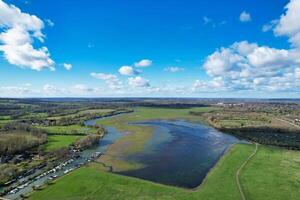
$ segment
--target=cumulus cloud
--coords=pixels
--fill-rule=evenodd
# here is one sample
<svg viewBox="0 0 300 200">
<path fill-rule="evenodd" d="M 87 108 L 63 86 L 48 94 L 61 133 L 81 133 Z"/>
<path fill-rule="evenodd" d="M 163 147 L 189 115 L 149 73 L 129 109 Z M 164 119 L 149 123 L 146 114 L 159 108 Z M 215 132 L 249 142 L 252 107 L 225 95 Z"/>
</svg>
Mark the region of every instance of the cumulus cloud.
<svg viewBox="0 0 300 200">
<path fill-rule="evenodd" d="M 142 59 L 144 60 L 140 60 L 140 61 L 135 63 L 135 67 L 148 67 L 152 65 L 152 61 L 148 59 Z"/>
<path fill-rule="evenodd" d="M 244 11 L 240 13 L 239 20 L 242 22 L 247 22 L 251 21 L 251 17 L 250 13 L 249 13 L 245 11 Z"/>
<path fill-rule="evenodd" d="M 300 22 L 299 24 L 300 18 L 300 0 L 291 0 L 285 7 L 285 12 L 280 18 L 277 25 L 274 30 L 274 33 L 279 36 L 288 36 L 289 38 L 289 42 L 295 47 L 300 47 Z"/>
<path fill-rule="evenodd" d="M 288 50 L 282 49 L 277 49 L 265 46 L 261 46 L 263 47 L 259 47 L 255 48 L 253 52 L 248 54 L 247 57 L 249 64 L 253 66 L 261 69 L 263 68 L 267 68 L 271 70 L 278 70 L 279 68 L 283 68 L 290 65 L 294 63 L 295 60 L 293 58 Z"/>
<path fill-rule="evenodd" d="M 175 73 L 176 72 L 184 71 L 184 68 L 178 67 L 168 67 L 164 69 L 164 71 L 171 72 Z"/>
<path fill-rule="evenodd" d="M 132 76 L 138 73 L 133 67 L 129 66 L 123 66 L 118 69 L 120 70 L 118 70 L 121 75 Z"/>
<path fill-rule="evenodd" d="M 298 81 L 295 80 L 297 68 L 296 67 L 300 65 L 300 60 L 298 58 L 300 52 L 293 49 L 285 50 L 287 49 L 278 49 L 266 46 L 260 46 L 255 43 L 250 43 L 246 41 L 237 42 L 226 48 L 219 49 L 207 57 L 204 64 L 204 68 L 209 76 L 213 77 L 213 81 L 207 82 L 197 82 L 194 84 L 195 88 L 208 89 L 211 87 L 217 88 L 222 86 L 222 89 L 226 88 L 228 90 L 284 90 L 295 90 L 299 85 Z M 218 80 L 218 87 L 215 84 L 214 80 Z"/>
<path fill-rule="evenodd" d="M 114 89 L 121 89 L 122 87 L 122 82 L 120 81 L 116 75 L 110 74 L 100 73 L 96 73 L 92 72 L 94 73 L 89 74 L 93 77 L 97 79 L 99 79 L 105 81 L 106 84 L 109 88 Z"/>
<path fill-rule="evenodd" d="M 287 36 L 292 47 L 288 49 L 280 49 L 267 46 L 260 46 L 256 43 L 250 43 L 246 41 L 237 42 L 225 48 L 223 47 L 217 50 L 207 57 L 203 66 L 207 73 L 213 79 L 209 81 L 195 81 L 193 86 L 194 90 L 211 90 L 220 86 L 221 90 L 238 91 L 244 90 L 265 91 L 299 92 L 300 84 L 300 24 L 298 23 L 300 19 L 300 0 L 291 0 L 285 7 L 285 13 L 281 15 L 279 19 L 276 19 L 263 26 L 262 30 L 265 31 L 273 30 L 275 36 Z M 217 87 L 213 81 L 218 80 L 220 84 Z"/>
<path fill-rule="evenodd" d="M 72 64 L 64 63 L 63 62 L 63 67 L 67 70 L 71 70 L 72 68 Z"/>
<path fill-rule="evenodd" d="M 34 39 L 38 39 L 40 42 L 44 42 L 44 36 L 42 32 L 44 25 L 43 21 L 34 15 L 31 15 L 27 13 L 24 13 L 18 8 L 13 5 L 9 5 L 4 2 L 0 0 L 0 26 L 1 30 L 3 30 L 0 34 L 0 51 L 3 52 L 4 56 L 9 63 L 23 68 L 28 68 L 39 71 L 45 68 L 49 68 L 50 70 L 54 70 L 54 61 L 50 58 L 50 54 L 47 47 L 42 47 L 37 49 L 32 46 Z"/>
<path fill-rule="evenodd" d="M 149 81 L 148 80 L 143 78 L 139 76 L 135 77 L 132 77 L 128 78 L 128 83 L 130 86 L 137 87 L 149 87 L 150 85 Z"/>
</svg>

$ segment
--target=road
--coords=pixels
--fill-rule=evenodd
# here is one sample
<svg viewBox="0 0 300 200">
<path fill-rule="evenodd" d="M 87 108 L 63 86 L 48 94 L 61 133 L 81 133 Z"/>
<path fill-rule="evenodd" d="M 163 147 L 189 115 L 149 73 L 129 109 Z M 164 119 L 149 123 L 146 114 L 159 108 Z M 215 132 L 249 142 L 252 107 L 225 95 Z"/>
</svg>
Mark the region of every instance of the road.
<svg viewBox="0 0 300 200">
<path fill-rule="evenodd" d="M 255 155 L 257 152 L 258 148 L 258 144 L 256 142 L 255 144 L 255 148 L 253 152 L 244 162 L 237 171 L 236 174 L 236 183 L 238 187 L 241 197 L 242 200 L 246 200 L 246 198 L 240 182 L 240 173 L 242 170 L 247 164 Z"/>
</svg>

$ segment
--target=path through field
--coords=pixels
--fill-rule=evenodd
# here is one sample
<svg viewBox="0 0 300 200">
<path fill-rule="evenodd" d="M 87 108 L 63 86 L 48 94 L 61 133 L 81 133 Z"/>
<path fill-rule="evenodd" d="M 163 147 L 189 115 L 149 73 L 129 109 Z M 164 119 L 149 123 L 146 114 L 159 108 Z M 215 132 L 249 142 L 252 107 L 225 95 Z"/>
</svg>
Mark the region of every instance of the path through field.
<svg viewBox="0 0 300 200">
<path fill-rule="evenodd" d="M 295 127 L 300 128 L 300 126 L 296 124 L 290 122 L 286 120 L 278 118 L 274 118 L 276 119 L 283 122 L 287 123 Z"/>
<path fill-rule="evenodd" d="M 253 152 L 245 161 L 240 167 L 237 171 L 236 174 L 236 183 L 238 187 L 241 197 L 242 200 L 246 200 L 246 198 L 240 182 L 240 173 L 241 171 L 254 156 L 257 153 L 258 145 L 259 144 L 255 143 L 255 148 Z"/>
</svg>

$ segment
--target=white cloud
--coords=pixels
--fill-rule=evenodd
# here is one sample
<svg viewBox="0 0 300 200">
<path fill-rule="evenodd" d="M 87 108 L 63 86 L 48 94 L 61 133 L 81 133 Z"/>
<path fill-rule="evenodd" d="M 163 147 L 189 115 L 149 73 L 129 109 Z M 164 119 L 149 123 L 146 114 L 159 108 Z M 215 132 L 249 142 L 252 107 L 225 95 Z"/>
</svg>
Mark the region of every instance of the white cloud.
<svg viewBox="0 0 300 200">
<path fill-rule="evenodd" d="M 71 70 L 72 68 L 72 64 L 64 63 L 63 62 L 63 67 L 67 70 Z"/>
<path fill-rule="evenodd" d="M 46 22 L 48 26 L 53 27 L 55 25 L 54 22 L 49 19 L 45 19 L 45 23 Z"/>
<path fill-rule="evenodd" d="M 232 46 L 232 48 L 236 49 L 237 52 L 243 56 L 245 56 L 253 52 L 258 46 L 256 43 L 250 43 L 247 41 L 242 41 L 240 42 L 235 42 Z"/>
<path fill-rule="evenodd" d="M 70 88 L 70 92 L 77 95 L 81 95 L 88 94 L 95 91 L 95 89 L 93 88 L 87 87 L 86 85 L 82 84 L 77 84 L 75 85 Z"/>
<path fill-rule="evenodd" d="M 236 63 L 242 60 L 243 60 L 243 58 L 240 54 L 234 53 L 229 49 L 225 48 L 221 48 L 221 50 L 219 50 L 208 56 L 205 63 L 204 62 L 204 67 L 209 75 L 212 76 L 220 76 L 226 72 L 231 70 L 231 67 Z"/>
<path fill-rule="evenodd" d="M 93 73 L 95 72 L 91 73 L 91 76 L 95 78 L 107 81 L 110 80 L 110 81 L 114 81 L 118 80 L 117 76 L 112 74 L 98 73 Z"/>
<path fill-rule="evenodd" d="M 133 67 L 129 66 L 123 66 L 118 69 L 120 70 L 118 70 L 121 75 L 132 76 L 136 74 L 137 74 L 137 72 L 134 68 L 133 70 Z"/>
<path fill-rule="evenodd" d="M 128 78 L 128 82 L 130 86 L 137 87 L 148 87 L 150 86 L 149 81 L 139 76 L 135 77 L 132 77 Z"/>
<path fill-rule="evenodd" d="M 260 67 L 260 68 L 264 67 L 273 68 L 277 68 L 285 67 L 285 65 L 288 65 L 293 62 L 293 58 L 290 55 L 288 50 L 271 48 L 266 46 L 261 46 L 263 47 L 258 47 L 251 53 L 247 55 L 247 58 L 249 62 L 249 64 L 255 67 Z"/>
<path fill-rule="evenodd" d="M 240 12 L 239 20 L 242 22 L 247 22 L 251 21 L 251 17 L 250 13 L 249 13 L 245 11 L 244 10 L 241 14 Z"/>
<path fill-rule="evenodd" d="M 173 72 L 173 73 L 176 72 L 184 71 L 184 68 L 178 67 L 168 67 L 164 69 L 164 71 Z"/>
<path fill-rule="evenodd" d="M 140 60 L 140 61 L 135 63 L 135 67 L 148 67 L 152 65 L 152 61 L 148 59 L 142 59 L 144 60 Z"/>
<path fill-rule="evenodd" d="M 199 81 L 194 84 L 194 88 L 198 88 L 211 90 L 211 88 L 220 88 L 224 91 L 224 87 L 228 90 L 287 90 L 296 90 L 300 83 L 293 78 L 298 76 L 296 67 L 300 65 L 299 52 L 293 49 L 288 50 L 284 49 L 277 49 L 266 46 L 259 46 L 255 43 L 250 43 L 246 41 L 237 42 L 226 48 L 222 48 L 216 51 L 207 57 L 204 64 L 204 68 L 209 76 L 213 77 L 212 81 Z"/>
<path fill-rule="evenodd" d="M 224 91 L 227 90 L 227 89 L 223 80 L 221 77 L 217 77 L 210 81 L 206 81 L 198 80 L 194 81 L 193 85 L 192 86 L 192 91 L 197 92 L 214 92 L 219 91 L 217 92 L 224 90 Z"/>
<path fill-rule="evenodd" d="M 50 84 L 45 84 L 42 89 L 41 93 L 46 95 L 47 96 L 60 96 L 64 94 L 66 94 L 66 92 L 62 89 L 60 89 Z"/>
<path fill-rule="evenodd" d="M 29 86 L 24 87 L 12 86 L 0 86 L 0 91 L 1 97 L 61 97 L 72 96 L 76 97 L 81 96 L 79 97 L 86 96 L 92 96 L 101 94 L 99 88 L 90 88 L 85 85 L 81 84 L 75 84 L 75 85 L 68 88 L 68 87 L 62 88 L 64 87 L 58 87 L 51 84 L 45 84 L 39 89 L 33 89 L 29 88 Z"/>
<path fill-rule="evenodd" d="M 16 97 L 25 96 L 29 94 L 32 94 L 32 91 L 26 87 L 9 86 L 0 86 L 0 91 L 1 97 Z"/>
<path fill-rule="evenodd" d="M 96 73 L 92 72 L 94 73 L 89 74 L 93 77 L 97 79 L 99 79 L 105 81 L 106 84 L 109 88 L 114 89 L 120 89 L 124 86 L 122 86 L 122 82 L 120 81 L 116 75 L 110 74 L 100 73 Z"/>
<path fill-rule="evenodd" d="M 81 84 L 77 84 L 72 88 L 79 90 L 87 91 L 90 90 L 86 85 Z"/>
<path fill-rule="evenodd" d="M 50 68 L 48 69 L 54 70 L 54 61 L 50 58 L 50 54 L 47 48 L 43 47 L 36 49 L 33 46 L 34 39 L 39 39 L 42 43 L 44 40 L 44 36 L 41 31 L 44 27 L 44 22 L 34 15 L 29 14 L 21 12 L 21 10 L 13 5 L 9 5 L 0 0 L 0 27 L 4 31 L 0 33 L 0 49 L 9 63 L 23 68 L 28 68 L 39 71 L 45 68 Z"/>
<path fill-rule="evenodd" d="M 290 43 L 295 47 L 300 47 L 300 0 L 291 0 L 285 7 L 286 11 L 285 14 L 281 15 L 277 25 L 274 30 L 274 33 L 279 36 L 288 36 L 289 38 Z"/>
</svg>

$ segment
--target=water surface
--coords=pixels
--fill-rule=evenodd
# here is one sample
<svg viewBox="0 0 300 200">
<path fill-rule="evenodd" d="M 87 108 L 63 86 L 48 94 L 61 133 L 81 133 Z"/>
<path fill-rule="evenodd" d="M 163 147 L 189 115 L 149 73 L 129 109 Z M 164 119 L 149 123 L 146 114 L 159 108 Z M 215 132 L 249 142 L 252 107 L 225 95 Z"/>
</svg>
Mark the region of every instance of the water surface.
<svg viewBox="0 0 300 200">
<path fill-rule="evenodd" d="M 165 184 L 189 188 L 193 188 L 199 185 L 203 180 L 208 172 L 215 164 L 225 151 L 233 144 L 238 142 L 238 139 L 230 135 L 224 134 L 210 127 L 204 125 L 178 120 L 175 121 L 162 120 L 158 121 L 148 121 L 139 123 L 135 123 L 135 125 L 148 126 L 154 127 L 155 131 L 151 139 L 147 141 L 144 149 L 142 152 L 136 153 L 127 158 L 128 160 L 144 164 L 146 167 L 136 170 L 121 172 L 121 174 L 140 178 Z"/>
</svg>

